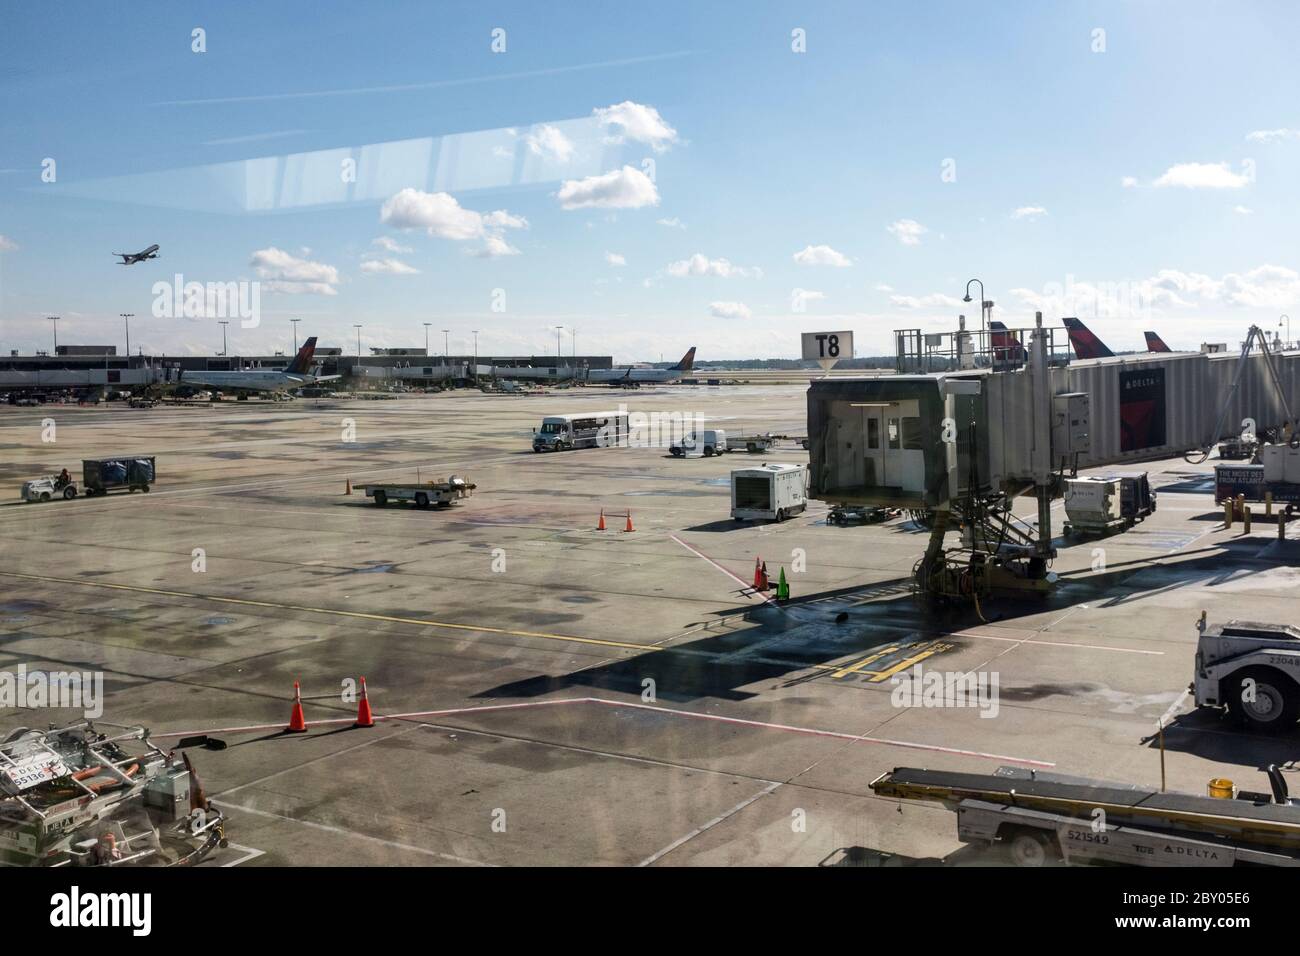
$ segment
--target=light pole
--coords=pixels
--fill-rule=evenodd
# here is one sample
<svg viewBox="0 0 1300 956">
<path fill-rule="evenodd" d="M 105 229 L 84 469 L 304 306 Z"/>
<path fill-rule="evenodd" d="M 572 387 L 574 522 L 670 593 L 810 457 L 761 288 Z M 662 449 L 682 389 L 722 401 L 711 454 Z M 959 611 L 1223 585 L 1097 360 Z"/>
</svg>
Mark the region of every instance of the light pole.
<svg viewBox="0 0 1300 956">
<path fill-rule="evenodd" d="M 1289 315 L 1284 314 L 1279 317 L 1278 327 L 1282 327 L 1284 319 L 1286 324 L 1287 336 L 1284 348 L 1289 347 L 1291 343 L 1291 336 L 1289 322 Z"/>
<path fill-rule="evenodd" d="M 291 318 L 290 321 L 293 325 L 294 352 L 296 354 L 298 350 L 297 329 L 297 324 L 302 320 L 299 318 Z"/>
<path fill-rule="evenodd" d="M 575 328 L 571 330 L 572 335 L 572 339 L 573 363 L 576 369 L 576 341 L 578 330 Z"/>
<path fill-rule="evenodd" d="M 130 350 L 129 335 L 129 318 L 134 317 L 134 313 L 120 313 L 119 315 L 124 319 L 126 340 L 126 355 L 129 361 Z"/>
<path fill-rule="evenodd" d="M 54 337 L 54 354 L 57 354 L 58 343 L 57 342 L 57 323 L 61 317 L 57 316 L 47 316 L 47 319 L 53 323 Z"/>
<path fill-rule="evenodd" d="M 563 326 L 555 326 L 554 328 L 557 333 L 557 376 L 562 363 L 561 346 L 561 335 L 563 330 Z"/>
<path fill-rule="evenodd" d="M 473 381 L 477 383 L 478 348 L 477 341 L 478 330 L 472 330 L 474 338 L 473 343 L 473 359 L 474 363 L 473 370 Z"/>
<path fill-rule="evenodd" d="M 425 336 L 426 358 L 429 353 L 429 329 L 432 323 L 426 322 L 421 324 L 423 324 L 425 328 Z"/>
<path fill-rule="evenodd" d="M 219 320 L 219 323 L 222 327 L 223 344 L 222 355 L 224 357 L 228 356 L 227 341 L 227 332 L 226 328 L 229 324 L 228 320 Z"/>
<path fill-rule="evenodd" d="M 360 330 L 364 327 L 360 324 L 354 324 L 354 328 L 357 329 L 357 348 L 358 366 L 360 366 L 361 352 L 361 343 Z"/>
<path fill-rule="evenodd" d="M 970 295 L 970 286 L 975 283 L 979 284 L 980 292 L 981 314 L 981 332 L 986 332 L 986 310 L 991 309 L 993 303 L 985 299 L 985 294 L 984 285 L 981 280 L 977 278 L 969 279 L 966 285 L 966 291 L 963 301 L 969 303 L 973 301 Z"/>
<path fill-rule="evenodd" d="M 444 335 L 444 357 L 446 361 L 449 366 L 449 341 L 448 337 L 449 329 L 443 329 Z"/>
</svg>

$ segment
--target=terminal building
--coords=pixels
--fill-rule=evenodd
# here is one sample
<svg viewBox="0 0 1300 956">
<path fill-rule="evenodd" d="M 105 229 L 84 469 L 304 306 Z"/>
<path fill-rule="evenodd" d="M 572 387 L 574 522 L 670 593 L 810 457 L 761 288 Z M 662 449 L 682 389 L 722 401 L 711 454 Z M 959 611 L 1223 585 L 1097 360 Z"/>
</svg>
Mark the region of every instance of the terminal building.
<svg viewBox="0 0 1300 956">
<path fill-rule="evenodd" d="M 19 355 L 16 350 L 0 358 L 0 393 L 37 392 L 49 390 L 80 390 L 104 387 L 133 388 L 174 380 L 178 371 L 230 371 L 244 369 L 276 369 L 286 367 L 294 356 L 287 354 L 243 356 L 147 355 L 119 355 L 115 346 L 59 345 L 55 354 Z M 429 355 L 424 348 L 396 348 L 372 349 L 369 355 L 346 354 L 339 347 L 318 347 L 313 355 L 323 375 L 343 375 L 343 384 L 379 384 L 388 382 L 433 383 L 471 379 L 475 358 L 471 355 Z M 477 356 L 479 376 L 490 375 L 493 368 L 556 368 L 557 356 Z M 612 369 L 611 355 L 560 356 L 561 379 L 566 368 Z"/>
</svg>

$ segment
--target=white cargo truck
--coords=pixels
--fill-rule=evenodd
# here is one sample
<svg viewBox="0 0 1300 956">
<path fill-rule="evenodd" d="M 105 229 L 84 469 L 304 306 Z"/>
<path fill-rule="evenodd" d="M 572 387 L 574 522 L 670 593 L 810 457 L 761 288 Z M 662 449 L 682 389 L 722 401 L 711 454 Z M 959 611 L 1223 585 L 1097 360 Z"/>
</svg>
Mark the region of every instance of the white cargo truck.
<svg viewBox="0 0 1300 956">
<path fill-rule="evenodd" d="M 753 520 L 770 520 L 783 521 L 806 510 L 807 466 L 802 464 L 766 463 L 757 467 L 736 469 L 731 472 L 732 516 L 736 521 Z"/>
</svg>

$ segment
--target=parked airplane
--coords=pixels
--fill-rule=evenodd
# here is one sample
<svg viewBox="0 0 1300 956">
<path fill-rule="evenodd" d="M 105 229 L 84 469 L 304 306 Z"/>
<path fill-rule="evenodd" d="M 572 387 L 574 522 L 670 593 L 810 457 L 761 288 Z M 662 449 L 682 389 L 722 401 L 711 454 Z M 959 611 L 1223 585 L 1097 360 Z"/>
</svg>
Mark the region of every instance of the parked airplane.
<svg viewBox="0 0 1300 956">
<path fill-rule="evenodd" d="M 1079 359 L 1088 359 L 1106 357 L 1113 357 L 1114 353 L 1092 332 L 1077 318 L 1063 318 L 1062 321 L 1068 332 L 1069 341 Z"/>
<path fill-rule="evenodd" d="M 182 371 L 178 384 L 197 384 L 219 389 L 271 392 L 282 392 L 321 382 L 341 378 L 339 375 L 322 376 L 311 373 L 312 359 L 318 338 L 314 336 L 307 339 L 291 363 L 283 369 L 255 369 L 231 371 Z"/>
<path fill-rule="evenodd" d="M 123 260 L 120 264 L 125 265 L 129 265 L 151 259 L 158 258 L 159 244 L 153 244 L 144 250 L 138 253 L 125 254 L 123 253 L 115 253 L 116 256 L 121 256 Z"/>
<path fill-rule="evenodd" d="M 1148 352 L 1170 352 L 1172 351 L 1155 331 L 1145 331 L 1144 334 Z"/>
<path fill-rule="evenodd" d="M 1014 333 L 1009 331 L 1002 322 L 991 319 L 989 323 L 990 337 L 990 342 L 996 361 L 1025 361 L 1027 353 Z"/>
</svg>

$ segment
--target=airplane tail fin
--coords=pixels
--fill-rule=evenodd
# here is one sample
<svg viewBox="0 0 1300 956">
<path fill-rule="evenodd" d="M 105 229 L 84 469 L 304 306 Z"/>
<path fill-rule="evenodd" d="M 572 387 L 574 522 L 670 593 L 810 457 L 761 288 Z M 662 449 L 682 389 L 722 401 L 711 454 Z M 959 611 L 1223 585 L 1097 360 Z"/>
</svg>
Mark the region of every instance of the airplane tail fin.
<svg viewBox="0 0 1300 956">
<path fill-rule="evenodd" d="M 1145 331 L 1144 334 L 1148 352 L 1170 352 L 1172 351 L 1155 331 Z"/>
<path fill-rule="evenodd" d="M 1081 359 L 1088 359 L 1106 357 L 1113 357 L 1114 353 L 1090 330 L 1077 318 L 1063 318 L 1062 321 L 1068 331 L 1069 340 L 1075 351 L 1077 357 Z"/>
<path fill-rule="evenodd" d="M 1026 354 L 1023 346 L 1014 333 L 1009 331 L 1002 322 L 991 319 L 989 324 L 990 334 L 990 343 L 994 351 L 995 357 L 1000 360 L 1023 360 Z"/>
<path fill-rule="evenodd" d="M 696 347 L 692 346 L 679 362 L 677 365 L 673 366 L 671 370 L 678 371 L 690 371 L 693 367 L 696 351 Z"/>
<path fill-rule="evenodd" d="M 285 372 L 296 374 L 309 373 L 312 366 L 312 361 L 318 337 L 312 336 L 306 340 L 292 362 L 286 367 Z"/>
</svg>

